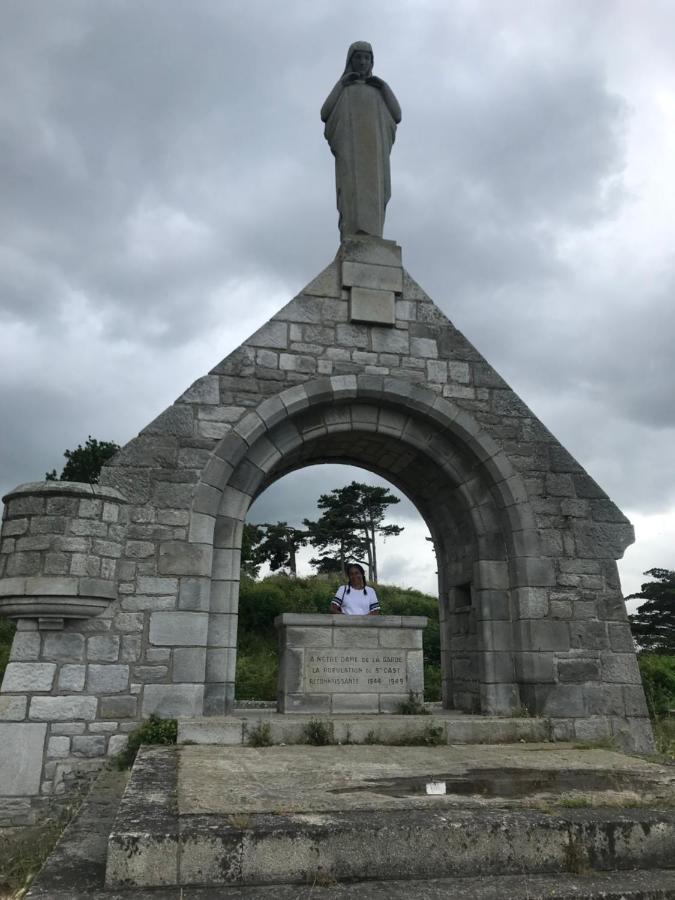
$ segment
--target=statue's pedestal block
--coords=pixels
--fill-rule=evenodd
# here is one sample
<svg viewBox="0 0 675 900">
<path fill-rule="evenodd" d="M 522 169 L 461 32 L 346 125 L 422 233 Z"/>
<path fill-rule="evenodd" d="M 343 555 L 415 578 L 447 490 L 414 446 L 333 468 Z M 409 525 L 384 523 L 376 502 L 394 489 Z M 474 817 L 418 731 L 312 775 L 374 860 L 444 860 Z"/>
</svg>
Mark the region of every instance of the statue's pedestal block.
<svg viewBox="0 0 675 900">
<path fill-rule="evenodd" d="M 342 287 L 349 292 L 349 317 L 351 322 L 391 326 L 395 326 L 395 299 L 403 291 L 403 272 L 401 260 L 401 249 L 395 242 L 364 235 L 354 235 L 343 240 L 338 255 L 340 261 Z"/>
<path fill-rule="evenodd" d="M 422 631 L 427 623 L 426 617 L 323 615 L 285 613 L 275 619 L 279 637 L 280 661 L 277 692 L 279 712 L 323 714 L 340 713 L 391 713 L 411 692 L 423 699 L 423 666 Z"/>
</svg>

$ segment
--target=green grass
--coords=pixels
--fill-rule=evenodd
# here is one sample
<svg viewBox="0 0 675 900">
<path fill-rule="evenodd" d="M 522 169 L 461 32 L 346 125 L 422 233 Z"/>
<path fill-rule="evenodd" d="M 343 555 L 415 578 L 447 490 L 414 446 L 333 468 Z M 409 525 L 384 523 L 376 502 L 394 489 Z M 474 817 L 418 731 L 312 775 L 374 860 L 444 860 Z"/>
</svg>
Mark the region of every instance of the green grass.
<svg viewBox="0 0 675 900">
<path fill-rule="evenodd" d="M 162 745 L 168 745 L 175 744 L 177 740 L 177 719 L 163 719 L 153 714 L 129 734 L 127 745 L 115 758 L 117 764 L 120 769 L 131 768 L 141 745 L 145 744 Z"/>
<path fill-rule="evenodd" d="M 74 807 L 62 811 L 57 815 L 37 825 L 7 830 L 0 840 L 0 898 L 8 900 L 17 900 L 23 896 L 52 850 L 75 811 Z"/>
<path fill-rule="evenodd" d="M 675 656 L 642 653 L 638 655 L 638 662 L 650 716 L 654 719 L 658 719 L 668 716 L 672 710 L 675 710 Z"/>
<path fill-rule="evenodd" d="M 669 717 L 660 719 L 653 722 L 655 740 L 656 744 L 657 752 L 661 755 L 671 760 L 675 761 L 675 715 Z"/>
</svg>

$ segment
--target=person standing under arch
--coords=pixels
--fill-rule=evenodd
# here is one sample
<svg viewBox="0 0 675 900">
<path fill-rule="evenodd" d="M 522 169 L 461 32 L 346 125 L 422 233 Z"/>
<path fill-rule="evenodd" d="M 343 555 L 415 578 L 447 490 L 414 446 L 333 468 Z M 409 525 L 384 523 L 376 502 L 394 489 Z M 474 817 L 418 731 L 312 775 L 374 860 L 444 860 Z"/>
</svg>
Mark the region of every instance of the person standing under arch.
<svg viewBox="0 0 675 900">
<path fill-rule="evenodd" d="M 381 610 L 375 590 L 366 584 L 365 571 L 359 563 L 349 563 L 346 568 L 348 583 L 339 588 L 331 602 L 331 614 L 360 615 L 379 615 Z"/>
</svg>

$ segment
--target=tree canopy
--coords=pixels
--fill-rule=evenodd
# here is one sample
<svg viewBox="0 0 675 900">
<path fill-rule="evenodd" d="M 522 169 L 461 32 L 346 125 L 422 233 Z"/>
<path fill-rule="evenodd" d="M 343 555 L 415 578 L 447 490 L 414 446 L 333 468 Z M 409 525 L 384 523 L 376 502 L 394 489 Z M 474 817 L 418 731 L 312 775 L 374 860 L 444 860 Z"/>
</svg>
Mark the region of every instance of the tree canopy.
<svg viewBox="0 0 675 900">
<path fill-rule="evenodd" d="M 244 528 L 241 563 L 242 572 L 252 578 L 256 578 L 262 563 L 268 563 L 272 572 L 284 570 L 292 576 L 297 576 L 297 552 L 302 546 L 309 545 L 318 550 L 318 555 L 309 561 L 320 574 L 343 573 L 346 562 L 355 561 L 364 563 L 368 568 L 371 580 L 378 581 L 376 538 L 399 535 L 403 530 L 401 526 L 390 524 L 385 526 L 384 519 L 388 508 L 401 501 L 387 488 L 354 482 L 344 487 L 337 488 L 319 497 L 317 507 L 323 512 L 315 521 L 304 519 L 304 529 L 291 526 L 287 522 L 246 524 Z"/>
<path fill-rule="evenodd" d="M 370 485 L 354 481 L 347 485 L 320 496 L 316 506 L 324 512 L 315 522 L 305 518 L 304 522 L 309 534 L 309 543 L 320 551 L 319 557 L 311 561 L 320 572 L 341 570 L 349 560 L 363 560 L 367 564 L 371 580 L 378 581 L 376 538 L 380 536 L 386 537 L 399 535 L 404 530 L 401 526 L 383 524 L 388 507 L 401 502 L 388 488 Z"/>
<path fill-rule="evenodd" d="M 643 573 L 655 580 L 642 584 L 640 592 L 631 595 L 625 599 L 645 599 L 644 603 L 639 606 L 634 614 L 629 617 L 632 633 L 641 650 L 657 654 L 675 654 L 675 571 L 659 568 L 654 568 Z"/>
<path fill-rule="evenodd" d="M 117 443 L 109 441 L 99 441 L 89 435 L 84 447 L 80 445 L 74 450 L 65 450 L 64 455 L 66 462 L 59 477 L 55 469 L 45 474 L 45 479 L 49 481 L 56 481 L 56 480 L 97 484 L 99 480 L 101 468 L 120 448 Z"/>
</svg>

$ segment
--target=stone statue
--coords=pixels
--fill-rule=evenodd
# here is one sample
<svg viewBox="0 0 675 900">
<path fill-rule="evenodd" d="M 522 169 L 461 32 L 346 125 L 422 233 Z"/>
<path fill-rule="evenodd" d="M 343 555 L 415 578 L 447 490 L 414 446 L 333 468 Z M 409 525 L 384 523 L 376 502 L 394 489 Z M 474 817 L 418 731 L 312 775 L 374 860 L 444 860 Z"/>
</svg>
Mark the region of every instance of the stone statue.
<svg viewBox="0 0 675 900">
<path fill-rule="evenodd" d="M 359 40 L 349 47 L 345 71 L 327 98 L 321 110 L 321 117 L 325 124 L 325 136 L 335 157 L 337 202 L 341 238 L 355 234 L 366 234 L 382 237 L 386 206 L 391 194 L 389 156 L 395 139 L 396 125 L 401 121 L 401 110 L 394 94 L 385 82 L 372 74 L 374 59 L 371 44 Z"/>
</svg>

